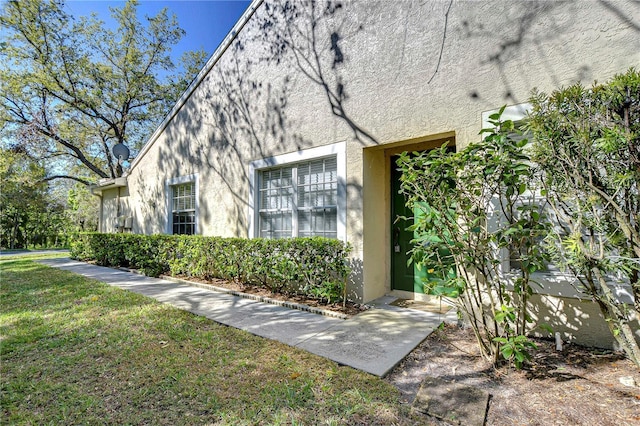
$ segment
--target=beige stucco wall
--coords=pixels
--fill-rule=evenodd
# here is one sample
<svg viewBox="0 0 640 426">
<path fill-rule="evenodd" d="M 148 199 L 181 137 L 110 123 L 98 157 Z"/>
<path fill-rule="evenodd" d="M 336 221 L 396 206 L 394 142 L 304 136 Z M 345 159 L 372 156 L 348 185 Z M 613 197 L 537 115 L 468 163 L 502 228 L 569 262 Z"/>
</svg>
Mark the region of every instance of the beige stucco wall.
<svg viewBox="0 0 640 426">
<path fill-rule="evenodd" d="M 128 206 L 131 199 L 129 189 L 125 187 L 109 189 L 100 192 L 100 217 L 99 232 L 119 232 L 116 221 L 119 216 L 123 216 L 127 217 L 131 216 L 131 208 Z"/>
<path fill-rule="evenodd" d="M 429 140 L 453 139 L 459 148 L 479 139 L 482 111 L 525 102 L 534 87 L 547 91 L 579 81 L 586 84 L 607 78 L 640 63 L 637 43 L 640 8 L 633 1 L 604 2 L 582 0 L 572 2 L 532 1 L 340 1 L 341 8 L 295 2 L 299 18 L 289 22 L 277 5 L 253 2 L 256 11 L 195 90 L 138 157 L 128 175 L 129 195 L 122 202 L 134 218 L 134 233 L 165 233 L 168 219 L 167 180 L 182 176 L 198 175 L 198 234 L 228 236 L 249 236 L 249 165 L 253 160 L 346 141 L 347 241 L 352 245 L 355 271 L 351 291 L 358 300 L 371 300 L 389 291 L 389 236 L 388 225 L 389 193 L 389 151 Z M 103 209 L 112 209 L 113 196 L 105 191 Z"/>
<path fill-rule="evenodd" d="M 597 305 L 587 298 L 574 298 L 540 294 L 534 294 L 529 302 L 530 311 L 536 325 L 546 324 L 551 327 L 554 332 L 559 332 L 564 342 L 578 343 L 585 346 L 598 347 L 610 349 L 621 350 L 619 346 L 608 327 Z M 639 318 L 632 318 L 629 324 L 635 332 L 636 341 L 640 342 L 640 323 Z M 532 334 L 543 337 L 554 337 L 546 331 L 537 327 Z"/>
</svg>

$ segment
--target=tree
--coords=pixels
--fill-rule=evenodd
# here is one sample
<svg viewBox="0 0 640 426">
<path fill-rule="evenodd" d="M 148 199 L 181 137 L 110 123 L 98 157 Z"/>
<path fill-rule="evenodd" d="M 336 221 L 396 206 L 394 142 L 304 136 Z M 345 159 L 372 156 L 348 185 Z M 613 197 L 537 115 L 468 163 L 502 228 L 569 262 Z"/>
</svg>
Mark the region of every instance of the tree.
<svg viewBox="0 0 640 426">
<path fill-rule="evenodd" d="M 34 221 L 34 212 L 43 211 L 46 205 L 46 183 L 41 182 L 44 172 L 44 168 L 24 152 L 17 149 L 9 150 L 0 148 L 0 177 L 2 181 L 2 190 L 0 194 L 0 246 L 13 249 L 24 247 L 28 244 L 30 231 L 29 227 Z"/>
<path fill-rule="evenodd" d="M 4 2 L 0 23 L 7 35 L 0 45 L 0 120 L 2 143 L 21 146 L 40 158 L 55 159 L 56 168 L 44 179 L 69 178 L 86 184 L 98 178 L 118 177 L 123 174 L 122 166 L 110 151 L 119 142 L 137 150 L 191 81 L 192 73 L 204 64 L 205 52 L 186 54 L 187 72 L 170 75 L 176 68 L 169 55 L 171 49 L 185 33 L 178 25 L 174 16 L 170 17 L 165 9 L 142 25 L 136 17 L 137 0 L 130 0 L 121 8 L 112 8 L 112 16 L 119 26 L 115 31 L 108 29 L 95 16 L 76 20 L 64 11 L 64 2 L 53 0 L 22 0 Z"/>
<path fill-rule="evenodd" d="M 415 237 L 411 254 L 413 261 L 431 274 L 425 282 L 425 290 L 436 295 L 453 296 L 458 309 L 471 324 L 482 352 L 492 362 L 497 363 L 500 355 L 512 361 L 519 367 L 529 357 L 528 348 L 536 346 L 525 337 L 534 328 L 528 313 L 528 298 L 531 293 L 531 273 L 544 266 L 545 255 L 536 242 L 546 231 L 543 207 L 530 193 L 535 193 L 534 170 L 524 148 L 529 141 L 515 137 L 514 123 L 500 120 L 500 113 L 491 116 L 491 122 L 496 127 L 482 131 L 489 132 L 482 143 L 471 145 L 458 153 L 451 153 L 446 147 L 417 154 L 403 153 L 397 162 L 402 171 L 401 190 L 407 197 L 409 207 L 415 212 L 413 229 Z M 518 274 L 507 274 L 502 269 L 502 254 L 505 249 L 518 254 L 519 270 Z"/>
<path fill-rule="evenodd" d="M 99 207 L 98 198 L 90 193 L 89 189 L 85 186 L 76 182 L 67 192 L 66 207 L 65 212 L 69 221 L 70 229 L 76 232 L 94 232 L 98 230 Z"/>
<path fill-rule="evenodd" d="M 71 232 L 97 230 L 98 218 L 98 208 L 97 197 L 93 196 L 86 185 L 71 181 L 62 181 L 55 185 L 51 182 L 44 181 L 45 171 L 41 160 L 35 159 L 19 147 L 8 149 L 0 147 L 0 178 L 2 182 L 2 191 L 0 191 L 0 247 L 6 248 L 57 247 L 66 245 Z"/>
<path fill-rule="evenodd" d="M 640 320 L 640 87 L 640 73 L 633 68 L 624 74 L 616 76 L 607 84 L 596 84 L 589 89 L 577 84 L 550 94 L 534 93 L 531 101 L 533 110 L 529 118 L 529 127 L 535 139 L 533 159 L 540 165 L 542 172 L 541 181 L 550 204 L 559 220 L 559 226 L 547 238 L 554 262 L 573 272 L 584 291 L 594 299 L 620 346 L 634 363 L 640 366 L 640 351 L 637 340 L 640 336 L 629 324 L 633 319 Z M 633 302 L 625 301 L 615 294 L 613 286 L 615 282 L 628 284 Z"/>
</svg>

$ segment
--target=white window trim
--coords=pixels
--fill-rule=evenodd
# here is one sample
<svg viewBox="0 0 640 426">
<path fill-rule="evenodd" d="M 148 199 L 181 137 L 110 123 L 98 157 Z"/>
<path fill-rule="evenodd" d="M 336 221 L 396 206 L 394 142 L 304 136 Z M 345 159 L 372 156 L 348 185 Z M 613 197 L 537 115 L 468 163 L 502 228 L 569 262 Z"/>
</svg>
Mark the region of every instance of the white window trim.
<svg viewBox="0 0 640 426">
<path fill-rule="evenodd" d="M 510 120 L 516 122 L 525 118 L 527 113 L 531 110 L 532 106 L 528 103 L 506 106 L 502 114 L 501 121 Z M 497 200 L 492 200 L 490 207 L 489 216 L 487 225 L 490 231 L 499 227 L 499 222 L 501 217 L 499 211 L 499 204 Z M 501 276 L 514 275 L 510 273 L 510 257 L 508 248 L 501 248 L 499 255 L 501 262 L 499 272 Z M 489 117 L 494 114 L 499 113 L 500 109 L 488 110 L 482 113 L 482 129 L 489 129 L 494 127 Z"/>
<path fill-rule="evenodd" d="M 260 171 L 265 169 L 312 160 L 335 155 L 337 163 L 338 200 L 337 209 L 337 239 L 346 242 L 346 142 L 339 142 L 334 144 L 311 148 L 253 161 L 249 165 L 249 178 L 250 184 L 248 214 L 248 221 L 249 225 L 248 234 L 250 238 L 258 237 L 258 209 L 256 209 L 258 193 L 257 190 L 258 175 Z"/>
<path fill-rule="evenodd" d="M 506 106 L 500 119 L 504 121 L 509 120 L 514 121 L 519 121 L 525 118 L 528 112 L 532 111 L 532 105 L 529 103 L 523 103 L 521 104 Z M 495 109 L 483 112 L 482 113 L 482 129 L 492 128 L 492 124 L 490 122 L 490 116 L 499 112 L 501 109 Z"/>
<path fill-rule="evenodd" d="M 181 176 L 165 180 L 166 207 L 167 215 L 166 234 L 173 234 L 173 212 L 172 203 L 173 195 L 172 188 L 173 186 L 187 183 L 194 183 L 195 187 L 195 221 L 194 234 L 199 234 L 199 184 L 198 173 L 194 174 Z"/>
<path fill-rule="evenodd" d="M 590 296 L 579 290 L 581 285 L 577 279 L 570 273 L 551 268 L 551 270 L 531 273 L 532 288 L 535 293 L 569 298 L 591 300 Z M 502 248 L 499 255 L 501 261 L 499 271 L 500 277 L 506 281 L 509 287 L 513 289 L 513 282 L 519 275 L 510 269 L 510 258 L 508 249 Z M 510 120 L 516 122 L 525 118 L 528 112 L 532 110 L 532 104 L 525 103 L 505 107 L 500 120 Z M 628 283 L 621 282 L 612 277 L 610 283 L 616 297 L 621 301 L 628 303 L 634 303 Z M 492 128 L 489 117 L 494 114 L 498 113 L 500 109 L 482 112 L 482 129 Z M 498 225 L 499 215 L 490 213 L 488 226 L 495 229 Z"/>
</svg>

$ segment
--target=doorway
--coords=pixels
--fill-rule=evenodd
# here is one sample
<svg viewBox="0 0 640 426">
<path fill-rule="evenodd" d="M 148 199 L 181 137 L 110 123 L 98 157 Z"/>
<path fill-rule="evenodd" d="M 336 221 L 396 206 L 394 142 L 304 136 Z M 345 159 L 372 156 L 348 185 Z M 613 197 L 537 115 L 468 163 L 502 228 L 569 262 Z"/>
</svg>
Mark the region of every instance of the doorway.
<svg viewBox="0 0 640 426">
<path fill-rule="evenodd" d="M 406 206 L 406 197 L 400 191 L 401 172 L 396 163 L 398 155 L 390 155 L 390 176 L 391 180 L 390 189 L 391 210 L 390 214 L 391 222 L 391 290 L 398 290 L 420 294 L 430 294 L 434 285 L 455 277 L 456 269 L 448 251 L 443 249 L 439 249 L 439 258 L 446 262 L 447 260 L 451 261 L 449 269 L 445 276 L 438 276 L 433 270 L 429 270 L 410 261 L 411 257 L 412 241 L 419 235 L 411 229 L 414 222 L 414 218 L 418 218 L 425 214 L 423 209 L 418 206 L 413 210 Z M 450 153 L 455 152 L 455 147 L 451 146 L 446 149 Z M 428 228 L 422 228 L 421 232 L 429 233 Z M 440 286 L 439 292 L 444 287 Z"/>
<path fill-rule="evenodd" d="M 455 151 L 455 132 L 451 131 L 402 141 L 364 148 L 363 152 L 362 241 L 362 295 L 364 301 L 370 301 L 394 291 L 397 297 L 421 299 L 429 299 L 428 295 L 424 295 L 424 286 L 419 273 L 417 275 L 413 264 L 408 265 L 410 245 L 413 238 L 412 232 L 406 228 L 412 225 L 412 219 L 396 221 L 396 216 L 412 218 L 413 214 L 407 212 L 404 197 L 398 194 L 401 174 L 397 170 L 396 160 L 398 155 L 404 152 L 420 152 L 439 148 L 446 143 Z M 396 251 L 394 237 L 399 241 L 400 249 Z"/>
<path fill-rule="evenodd" d="M 391 289 L 424 294 L 424 280 L 427 274 L 413 262 L 410 263 L 412 243 L 414 232 L 410 229 L 413 224 L 414 212 L 406 206 L 406 197 L 400 193 L 400 181 L 401 173 L 398 169 L 396 162 L 398 156 L 390 156 L 391 196 Z"/>
</svg>

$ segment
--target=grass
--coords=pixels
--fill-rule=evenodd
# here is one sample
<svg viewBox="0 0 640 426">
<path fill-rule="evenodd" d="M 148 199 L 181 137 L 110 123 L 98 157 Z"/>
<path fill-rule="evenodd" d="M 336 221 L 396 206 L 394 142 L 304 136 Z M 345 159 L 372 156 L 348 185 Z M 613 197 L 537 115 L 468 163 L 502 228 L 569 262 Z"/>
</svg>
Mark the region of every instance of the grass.
<svg viewBox="0 0 640 426">
<path fill-rule="evenodd" d="M 0 358 L 0 402 L 3 424 L 290 424 L 412 424 L 406 409 L 398 404 L 398 390 L 380 379 L 280 343 L 261 338 L 159 303 L 149 298 L 128 292 L 67 272 L 40 265 L 30 259 L 4 257 L 0 262 Z"/>
<path fill-rule="evenodd" d="M 36 260 L 43 259 L 60 258 L 69 257 L 69 252 L 58 252 L 54 251 L 46 252 L 37 252 L 33 253 L 21 251 L 15 251 L 6 250 L 2 256 L 0 256 L 0 262 L 6 262 L 12 260 Z"/>
</svg>

